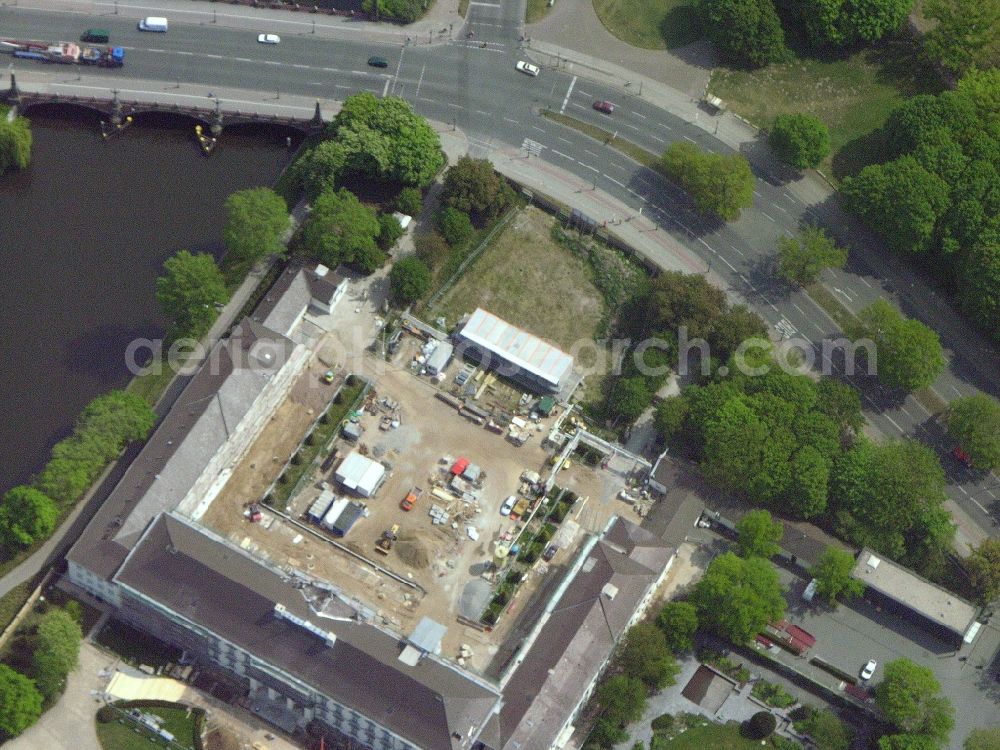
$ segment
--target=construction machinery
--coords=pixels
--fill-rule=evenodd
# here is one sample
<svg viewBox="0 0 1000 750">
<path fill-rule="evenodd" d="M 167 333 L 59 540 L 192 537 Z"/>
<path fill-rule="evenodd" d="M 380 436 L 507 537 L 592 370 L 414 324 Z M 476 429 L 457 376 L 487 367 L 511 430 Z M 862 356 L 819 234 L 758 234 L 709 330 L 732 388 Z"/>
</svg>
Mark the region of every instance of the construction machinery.
<svg viewBox="0 0 1000 750">
<path fill-rule="evenodd" d="M 392 548 L 393 543 L 398 539 L 397 535 L 400 528 L 398 524 L 393 524 L 391 528 L 383 531 L 382 535 L 377 541 L 375 546 L 376 552 L 384 555 L 388 555 Z"/>
</svg>

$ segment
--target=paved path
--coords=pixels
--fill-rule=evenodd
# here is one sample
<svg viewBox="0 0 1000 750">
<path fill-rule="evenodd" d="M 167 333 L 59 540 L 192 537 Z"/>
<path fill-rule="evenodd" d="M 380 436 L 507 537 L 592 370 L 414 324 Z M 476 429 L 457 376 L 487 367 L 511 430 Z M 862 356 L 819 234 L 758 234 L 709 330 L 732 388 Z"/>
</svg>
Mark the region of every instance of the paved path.
<svg viewBox="0 0 1000 750">
<path fill-rule="evenodd" d="M 614 36 L 603 25 L 594 10 L 592 0 L 558 0 L 544 20 L 525 27 L 533 48 L 540 43 L 548 43 L 616 64 L 656 81 L 667 84 L 693 97 L 700 97 L 706 89 L 715 60 L 711 45 L 705 41 L 700 41 L 672 50 L 652 50 L 633 47 Z"/>
</svg>

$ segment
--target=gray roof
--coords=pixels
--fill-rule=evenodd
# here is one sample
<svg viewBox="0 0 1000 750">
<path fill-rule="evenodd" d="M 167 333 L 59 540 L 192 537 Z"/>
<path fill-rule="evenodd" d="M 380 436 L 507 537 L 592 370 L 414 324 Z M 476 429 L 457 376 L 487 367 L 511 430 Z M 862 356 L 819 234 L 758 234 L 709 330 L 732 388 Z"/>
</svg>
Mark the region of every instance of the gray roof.
<svg viewBox="0 0 1000 750">
<path fill-rule="evenodd" d="M 67 556 L 106 579 L 110 578 L 150 521 L 158 512 L 175 508 L 186 495 L 254 402 L 266 382 L 284 363 L 294 347 L 294 343 L 247 319 L 234 329 L 231 336 L 217 344 L 127 470 Z"/>
<path fill-rule="evenodd" d="M 115 577 L 115 581 L 192 621 L 343 704 L 358 711 L 425 750 L 455 750 L 468 747 L 500 702 L 499 692 L 479 680 L 430 656 L 422 659 L 412 668 L 398 659 L 406 643 L 368 623 L 326 619 L 313 612 L 295 585 L 242 551 L 180 517 L 159 515 Z M 308 630 L 274 615 L 274 604 L 282 603 L 288 612 L 337 637 L 332 647 Z M 466 741 L 455 740 L 453 732 L 458 732 Z"/>
<path fill-rule="evenodd" d="M 543 615 L 537 635 L 524 659 L 505 683 L 504 706 L 492 731 L 495 750 L 540 750 L 551 746 L 567 717 L 567 712 L 577 704 L 612 652 L 640 602 L 671 560 L 674 550 L 646 530 L 618 517 L 599 542 L 584 550 L 582 564 L 567 575 L 573 576 L 547 616 Z M 608 596 L 608 584 L 615 589 L 613 598 Z"/>
<path fill-rule="evenodd" d="M 253 319 L 284 335 L 288 335 L 303 313 L 314 300 L 329 305 L 343 279 L 338 273 L 328 270 L 321 276 L 317 274 L 316 265 L 306 266 L 293 263 L 288 266 L 274 283 L 253 313 Z"/>
<path fill-rule="evenodd" d="M 865 547 L 860 553 L 852 573 L 853 577 L 864 582 L 866 586 L 903 605 L 933 622 L 963 637 L 976 621 L 979 609 L 950 592 L 922 578 L 908 569 Z"/>
</svg>

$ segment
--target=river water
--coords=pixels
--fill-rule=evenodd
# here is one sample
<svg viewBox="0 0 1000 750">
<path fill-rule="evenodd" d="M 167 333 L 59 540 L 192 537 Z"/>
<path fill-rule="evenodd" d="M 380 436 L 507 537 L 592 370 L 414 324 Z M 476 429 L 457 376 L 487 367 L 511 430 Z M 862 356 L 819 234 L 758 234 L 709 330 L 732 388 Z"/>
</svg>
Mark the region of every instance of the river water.
<svg viewBox="0 0 1000 750">
<path fill-rule="evenodd" d="M 0 492 L 26 480 L 43 466 L 53 443 L 68 433 L 78 412 L 94 396 L 129 382 L 123 354 L 129 341 L 138 336 L 153 337 L 161 334 L 164 325 L 155 303 L 154 288 L 164 260 L 182 248 L 220 256 L 224 200 L 231 192 L 248 187 L 273 184 L 290 155 L 285 143 L 286 133 L 267 129 L 227 129 L 212 157 L 204 158 L 193 139 L 193 123 L 158 117 L 139 118 L 132 128 L 104 142 L 95 115 L 77 110 L 36 108 L 28 112 L 34 138 L 32 162 L 27 171 L 0 175 L 0 458 Z"/>
</svg>

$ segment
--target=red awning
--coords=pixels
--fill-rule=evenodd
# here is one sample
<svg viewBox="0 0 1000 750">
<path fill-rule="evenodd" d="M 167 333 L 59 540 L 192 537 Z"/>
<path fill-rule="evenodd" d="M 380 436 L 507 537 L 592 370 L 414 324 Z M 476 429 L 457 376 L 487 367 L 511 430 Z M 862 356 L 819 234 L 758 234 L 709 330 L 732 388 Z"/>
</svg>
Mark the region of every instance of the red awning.
<svg viewBox="0 0 1000 750">
<path fill-rule="evenodd" d="M 469 465 L 469 460 L 465 458 L 459 458 L 452 466 L 449 473 L 456 475 L 461 475 Z"/>
</svg>

